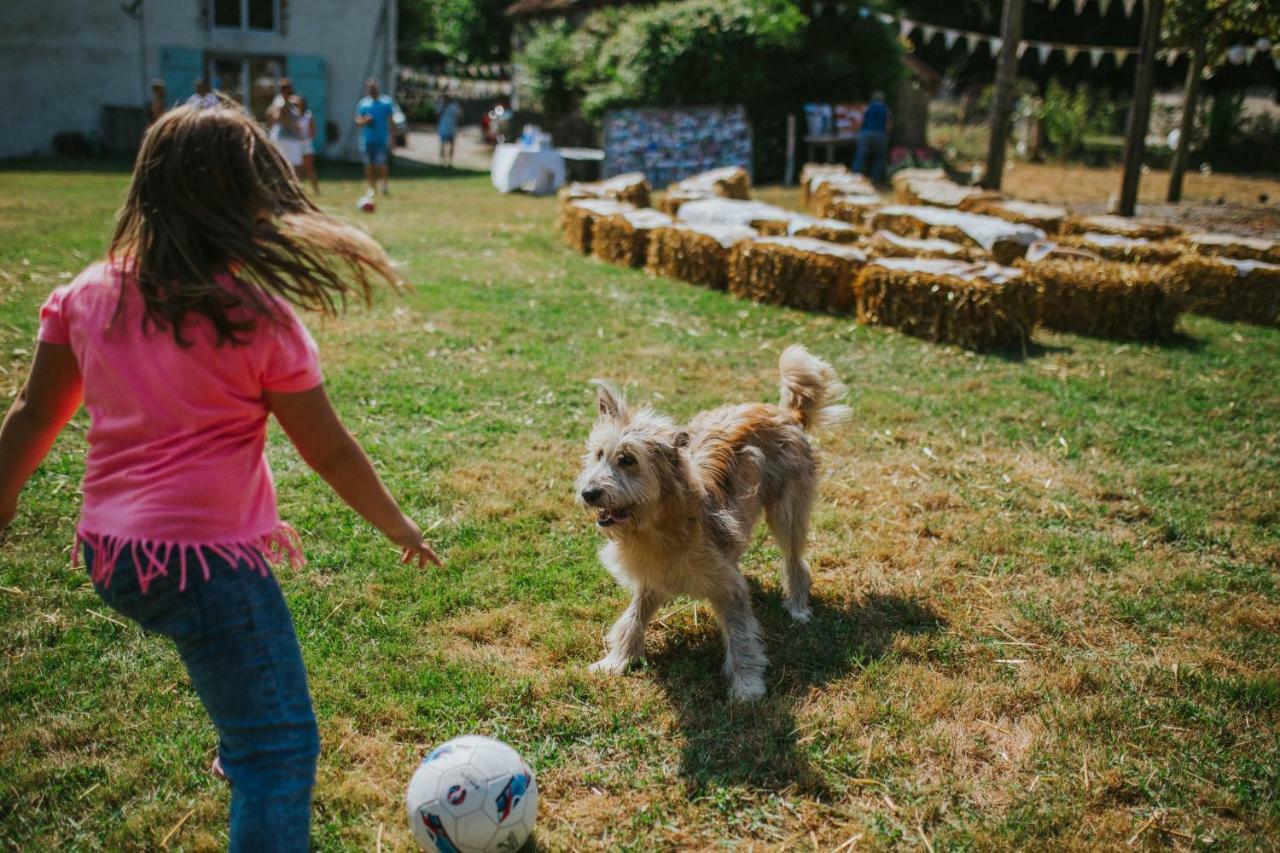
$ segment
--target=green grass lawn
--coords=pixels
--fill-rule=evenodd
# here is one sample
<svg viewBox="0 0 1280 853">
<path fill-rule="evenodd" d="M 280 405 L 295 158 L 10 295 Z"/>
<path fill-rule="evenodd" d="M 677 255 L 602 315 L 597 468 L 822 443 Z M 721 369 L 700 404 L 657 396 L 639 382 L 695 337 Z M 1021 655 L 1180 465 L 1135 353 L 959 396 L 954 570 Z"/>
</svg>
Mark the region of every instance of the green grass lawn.
<svg viewBox="0 0 1280 853">
<path fill-rule="evenodd" d="M 334 321 L 314 321 L 331 395 L 391 487 L 441 546 L 446 569 L 410 570 L 307 469 L 277 430 L 268 445 L 283 515 L 304 533 L 310 566 L 282 576 L 309 669 L 323 743 L 314 813 L 314 842 L 323 850 L 409 849 L 402 794 L 418 759 L 432 743 L 473 731 L 508 740 L 535 765 L 542 794 L 538 843 L 543 848 L 685 849 L 732 843 L 775 849 L 942 848 L 1275 847 L 1280 829 L 1280 331 L 1185 318 L 1177 346 L 1152 347 L 1044 333 L 1027 359 L 974 355 L 831 317 L 755 305 L 697 287 L 603 265 L 562 248 L 553 229 L 555 200 L 497 195 L 484 176 L 417 176 L 396 181 L 393 196 L 361 220 L 401 263 L 412 288 Z M 16 849 L 210 849 L 225 844 L 227 790 L 206 773 L 216 741 L 173 649 L 114 617 L 68 562 L 87 423 L 78 416 L 26 490 L 19 517 L 0 549 L 0 847 Z M 719 670 L 721 642 L 707 606 L 675 602 L 649 631 L 647 662 L 621 679 L 587 675 L 626 597 L 597 563 L 594 523 L 572 503 L 572 479 L 594 409 L 589 379 L 603 375 L 679 418 L 726 401 L 776 400 L 778 353 L 798 341 L 830 360 L 850 385 L 854 420 L 819 439 L 824 474 L 810 542 L 816 618 L 793 627 L 780 607 L 777 548 L 760 530 L 745 562 L 771 658 L 768 699 L 756 707 L 728 706 Z M 103 252 L 127 174 L 9 166 L 0 177 L 0 392 L 14 395 L 31 360 L 40 301 Z M 323 203 L 354 218 L 355 173 L 338 170 L 323 184 Z M 798 203 L 798 191 L 768 190 L 766 197 Z"/>
</svg>

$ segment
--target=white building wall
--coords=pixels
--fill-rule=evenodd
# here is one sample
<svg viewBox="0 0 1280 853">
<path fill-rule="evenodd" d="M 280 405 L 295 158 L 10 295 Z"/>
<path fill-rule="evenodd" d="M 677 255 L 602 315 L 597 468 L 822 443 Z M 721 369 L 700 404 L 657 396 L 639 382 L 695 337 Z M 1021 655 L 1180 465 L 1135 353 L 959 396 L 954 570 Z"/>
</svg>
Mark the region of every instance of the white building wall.
<svg viewBox="0 0 1280 853">
<path fill-rule="evenodd" d="M 0 158 L 50 153 L 53 135 L 63 132 L 99 133 L 103 105 L 143 106 L 147 101 L 149 80 L 161 76 L 160 49 L 168 46 L 220 53 L 282 57 L 304 55 L 325 57 L 327 66 L 328 116 L 339 128 L 339 138 L 325 152 L 333 157 L 354 157 L 352 114 L 367 75 L 380 80 L 386 90 L 395 93 L 395 0 L 281 0 L 284 33 L 226 31 L 208 27 L 204 0 L 142 0 L 142 25 L 123 11 L 118 0 L 0 0 Z M 388 24 L 378 33 L 379 16 L 385 6 Z M 170 100 L 185 98 L 187 92 L 168 92 Z"/>
<path fill-rule="evenodd" d="M 36 2 L 0 0 L 0 158 L 46 154 L 52 150 L 53 135 L 66 132 L 94 135 L 100 128 L 103 105 L 140 105 L 146 102 L 139 50 L 139 23 L 120 10 L 119 3 L 87 0 L 40 0 Z"/>
</svg>

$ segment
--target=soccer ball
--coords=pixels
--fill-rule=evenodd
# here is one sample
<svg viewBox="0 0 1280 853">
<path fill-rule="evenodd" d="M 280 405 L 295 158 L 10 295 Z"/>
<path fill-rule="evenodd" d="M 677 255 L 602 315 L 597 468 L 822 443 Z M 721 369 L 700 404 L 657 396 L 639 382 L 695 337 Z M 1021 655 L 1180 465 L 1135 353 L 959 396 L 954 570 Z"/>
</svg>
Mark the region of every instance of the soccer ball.
<svg viewBox="0 0 1280 853">
<path fill-rule="evenodd" d="M 407 811 L 412 832 L 422 850 L 443 853 L 482 853 L 519 850 L 533 831 L 537 813 L 538 793 L 534 773 L 515 750 L 500 741 L 476 735 L 467 735 L 447 742 L 433 749 L 421 763 L 410 781 L 406 798 Z"/>
</svg>

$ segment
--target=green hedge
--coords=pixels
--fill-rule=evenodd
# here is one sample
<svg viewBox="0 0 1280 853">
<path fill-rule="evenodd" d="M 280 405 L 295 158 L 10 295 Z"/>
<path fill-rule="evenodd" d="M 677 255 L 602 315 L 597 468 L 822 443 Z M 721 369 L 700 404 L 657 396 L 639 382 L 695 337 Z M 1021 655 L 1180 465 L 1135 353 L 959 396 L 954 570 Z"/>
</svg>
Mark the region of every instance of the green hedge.
<svg viewBox="0 0 1280 853">
<path fill-rule="evenodd" d="M 562 21 L 537 27 L 518 58 L 522 73 L 522 94 L 534 107 L 553 115 L 577 109 L 594 122 L 610 109 L 624 107 L 668 107 L 743 104 L 753 122 L 756 180 L 778 179 L 783 167 L 786 114 L 795 113 L 802 122 L 805 101 L 864 101 L 876 88 L 892 93 L 903 70 L 896 32 L 873 17 L 833 9 L 814 22 L 792 0 L 685 0 L 653 6 L 605 10 L 589 16 L 574 30 Z"/>
</svg>

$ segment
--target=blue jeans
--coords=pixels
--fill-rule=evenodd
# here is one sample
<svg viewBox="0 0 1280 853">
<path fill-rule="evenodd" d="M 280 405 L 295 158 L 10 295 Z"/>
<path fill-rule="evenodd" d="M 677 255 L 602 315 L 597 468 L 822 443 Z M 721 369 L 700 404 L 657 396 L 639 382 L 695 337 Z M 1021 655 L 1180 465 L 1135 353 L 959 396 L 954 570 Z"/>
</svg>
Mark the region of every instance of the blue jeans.
<svg viewBox="0 0 1280 853">
<path fill-rule="evenodd" d="M 94 586 L 104 603 L 147 630 L 173 639 L 197 693 L 219 734 L 218 754 L 231 786 L 229 851 L 306 851 L 309 847 L 310 810 L 319 740 L 300 649 L 289 612 L 276 579 L 243 563 L 235 566 L 205 550 L 211 576 L 205 582 L 197 571 L 189 574 L 186 591 L 179 592 L 176 556 L 169 575 L 152 580 L 145 594 L 141 592 L 132 559 L 126 548 L 116 565 L 108 587 Z M 85 562 L 91 572 L 95 554 L 85 545 Z"/>
<path fill-rule="evenodd" d="M 874 131 L 861 131 L 858 136 L 857 144 L 853 169 L 856 173 L 868 174 L 873 182 L 879 184 L 885 180 L 887 164 L 887 137 L 885 133 Z M 866 171 L 868 158 L 871 160 L 870 173 Z"/>
</svg>

